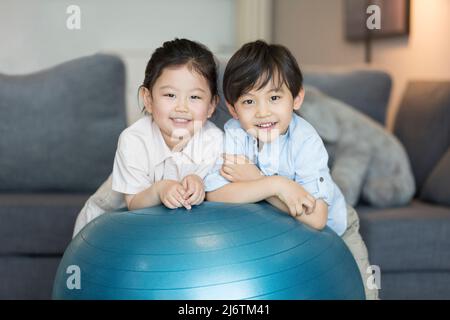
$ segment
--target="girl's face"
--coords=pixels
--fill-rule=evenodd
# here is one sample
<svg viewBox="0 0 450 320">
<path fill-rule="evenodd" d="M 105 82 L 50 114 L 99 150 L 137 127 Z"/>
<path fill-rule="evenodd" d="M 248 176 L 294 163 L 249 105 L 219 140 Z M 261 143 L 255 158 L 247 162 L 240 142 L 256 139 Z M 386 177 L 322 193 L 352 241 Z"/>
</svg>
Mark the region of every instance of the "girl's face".
<svg viewBox="0 0 450 320">
<path fill-rule="evenodd" d="M 171 150 L 176 146 L 184 146 L 189 140 L 204 124 L 207 119 L 211 117 L 218 102 L 216 98 L 212 99 L 212 95 L 207 80 L 201 75 L 186 65 L 169 67 L 165 68 L 155 83 L 150 94 L 149 90 L 145 89 L 144 94 L 144 104 L 147 111 L 152 114 L 153 119 L 158 126 L 166 143 Z"/>
</svg>

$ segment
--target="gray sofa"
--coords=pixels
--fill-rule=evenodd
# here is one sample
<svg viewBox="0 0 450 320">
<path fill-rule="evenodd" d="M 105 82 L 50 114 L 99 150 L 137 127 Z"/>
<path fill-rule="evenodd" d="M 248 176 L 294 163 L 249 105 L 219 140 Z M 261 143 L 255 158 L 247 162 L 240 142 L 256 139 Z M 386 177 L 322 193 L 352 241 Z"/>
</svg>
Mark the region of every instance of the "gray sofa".
<svg viewBox="0 0 450 320">
<path fill-rule="evenodd" d="M 50 299 L 54 275 L 63 252 L 70 241 L 76 216 L 90 194 L 107 178 L 110 173 L 119 134 L 126 126 L 125 103 L 125 66 L 119 58 L 107 55 L 95 55 L 74 60 L 34 74 L 19 76 L 0 75 L 0 299 Z"/>
<path fill-rule="evenodd" d="M 379 209 L 360 203 L 356 208 L 360 218 L 361 233 L 367 245 L 371 264 L 379 266 L 381 271 L 380 299 L 450 299 L 450 81 L 414 81 L 409 83 L 404 93 L 394 125 L 394 133 L 406 149 L 411 165 L 416 184 L 416 196 L 410 204 L 403 207 Z M 355 71 L 342 74 L 307 74 L 305 78 L 306 82 L 319 88 L 324 92 L 347 103 L 384 125 L 387 103 L 390 92 L 391 82 L 389 75 L 382 72 Z"/>
<path fill-rule="evenodd" d="M 415 198 L 408 206 L 379 210 L 362 205 L 358 209 L 361 221 L 361 232 L 367 244 L 372 263 L 380 266 L 382 274 L 381 282 L 381 297 L 387 299 L 450 299 L 450 81 L 412 81 L 406 88 L 395 123 L 394 132 L 405 147 L 412 167 L 417 189 Z"/>
<path fill-rule="evenodd" d="M 19 77 L 0 75 L 0 211 L 0 299 L 46 299 L 50 297 L 54 274 L 60 259 L 71 238 L 75 218 L 88 196 L 108 175 L 111 169 L 118 135 L 125 126 L 125 109 L 124 96 L 125 86 L 124 67 L 119 59 L 111 56 L 97 55 L 75 60 L 37 74 Z M 429 175 L 442 176 L 441 171 L 433 172 L 434 167 L 442 167 L 441 160 L 449 148 L 448 119 L 450 105 L 443 94 L 439 107 L 425 109 L 415 97 L 409 98 L 418 88 L 413 84 L 406 94 L 396 122 L 395 132 L 408 151 L 418 186 L 417 198 L 410 205 L 401 208 L 377 209 L 360 204 L 357 208 L 361 219 L 361 233 L 368 246 L 371 262 L 381 267 L 381 299 L 450 298 L 450 204 L 442 205 L 433 204 L 447 198 L 438 186 L 438 194 L 423 191 Z M 306 73 L 305 82 L 353 106 L 383 124 L 392 81 L 387 73 L 371 71 L 356 71 L 344 73 Z M 429 113 L 437 112 L 439 117 L 447 117 L 446 127 L 437 128 L 435 133 L 432 125 L 423 129 L 418 137 L 417 132 L 425 115 L 431 120 L 435 115 Z M 212 119 L 221 127 L 229 116 L 222 102 Z M 440 147 L 430 149 L 431 141 L 439 141 Z M 432 159 L 427 156 L 434 151 Z"/>
</svg>

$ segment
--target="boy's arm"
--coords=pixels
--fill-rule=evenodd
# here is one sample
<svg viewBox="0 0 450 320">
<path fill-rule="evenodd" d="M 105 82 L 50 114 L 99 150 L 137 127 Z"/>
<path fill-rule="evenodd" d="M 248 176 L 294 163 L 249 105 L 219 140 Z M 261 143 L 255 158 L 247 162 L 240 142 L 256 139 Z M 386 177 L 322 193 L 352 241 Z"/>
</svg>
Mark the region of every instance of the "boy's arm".
<svg viewBox="0 0 450 320">
<path fill-rule="evenodd" d="M 219 173 L 225 178 L 233 184 L 240 182 L 259 181 L 265 177 L 257 167 L 244 156 L 240 155 L 224 155 L 225 162 Z M 295 208 L 290 208 L 284 201 L 283 202 L 277 194 L 264 199 L 264 200 L 279 209 L 290 214 L 303 223 L 305 223 L 319 230 L 325 227 L 328 217 L 328 205 L 322 200 L 315 200 L 314 198 L 316 204 L 314 210 L 308 215 L 298 215 L 294 213 Z M 285 182 L 276 189 L 277 190 L 291 191 L 285 189 L 293 189 L 293 191 L 300 189 L 304 192 L 304 187 Z M 274 178 L 273 178 L 283 181 L 282 177 Z M 290 180 L 285 178 L 285 180 Z"/>
<path fill-rule="evenodd" d="M 294 217 L 299 221 L 308 225 L 318 230 L 324 229 L 326 225 L 328 217 L 328 206 L 322 199 L 317 199 L 315 208 L 313 212 L 308 215 L 304 214 Z M 289 213 L 289 209 L 277 196 L 273 196 L 266 199 L 265 200 L 273 206 L 277 208 L 282 211 Z"/>
<path fill-rule="evenodd" d="M 263 177 L 257 180 L 237 182 L 229 183 L 215 190 L 206 193 L 206 198 L 208 201 L 217 202 L 240 203 L 248 203 L 261 201 L 275 194 L 274 185 L 275 177 Z"/>
<path fill-rule="evenodd" d="M 300 187 L 294 182 L 279 176 L 265 176 L 257 180 L 236 182 L 230 183 L 220 188 L 206 194 L 207 201 L 219 202 L 248 203 L 266 200 L 272 205 L 283 211 L 288 213 L 299 221 L 319 230 L 324 228 L 327 221 L 327 205 L 321 200 L 317 200 L 315 210 L 309 215 L 304 214 L 300 215 L 295 214 L 301 209 L 296 208 L 296 204 L 289 200 L 287 205 L 279 198 L 286 191 L 292 191 L 292 186 Z"/>
</svg>

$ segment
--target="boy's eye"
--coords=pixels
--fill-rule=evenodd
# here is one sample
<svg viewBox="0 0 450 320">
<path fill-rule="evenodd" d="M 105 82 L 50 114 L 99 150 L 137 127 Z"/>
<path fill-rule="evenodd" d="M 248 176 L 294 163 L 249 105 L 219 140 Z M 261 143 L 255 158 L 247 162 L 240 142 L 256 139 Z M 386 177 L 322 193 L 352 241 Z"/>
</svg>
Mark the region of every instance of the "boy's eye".
<svg viewBox="0 0 450 320">
<path fill-rule="evenodd" d="M 273 101 L 275 101 L 281 99 L 281 97 L 279 96 L 271 96 L 270 100 L 271 99 Z"/>
<path fill-rule="evenodd" d="M 242 103 L 245 104 L 253 104 L 254 101 L 250 99 L 245 99 L 247 100 L 243 100 Z"/>
<path fill-rule="evenodd" d="M 175 97 L 175 95 L 171 93 L 166 93 L 168 94 L 164 94 L 164 96 L 171 98 Z"/>
<path fill-rule="evenodd" d="M 201 97 L 196 95 L 194 95 L 190 97 L 192 98 L 190 99 L 201 99 Z"/>
</svg>

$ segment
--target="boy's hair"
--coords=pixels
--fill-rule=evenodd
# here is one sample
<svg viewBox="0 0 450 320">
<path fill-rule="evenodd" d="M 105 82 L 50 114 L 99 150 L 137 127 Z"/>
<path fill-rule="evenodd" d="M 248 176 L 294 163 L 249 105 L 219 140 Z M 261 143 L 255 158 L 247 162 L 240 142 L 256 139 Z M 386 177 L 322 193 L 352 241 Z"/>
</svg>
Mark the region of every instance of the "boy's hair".
<svg viewBox="0 0 450 320">
<path fill-rule="evenodd" d="M 204 77 L 207 81 L 213 98 L 218 95 L 217 82 L 217 66 L 212 52 L 205 46 L 197 42 L 186 39 L 181 39 L 175 38 L 174 40 L 164 42 L 163 45 L 155 50 L 147 64 L 145 71 L 145 77 L 143 83 L 139 88 L 145 87 L 151 92 L 155 83 L 166 67 L 187 65 L 188 67 Z"/>
<path fill-rule="evenodd" d="M 293 97 L 297 96 L 302 87 L 303 77 L 300 69 L 295 58 L 287 48 L 281 45 L 270 45 L 263 41 L 258 40 L 243 45 L 230 59 L 225 69 L 223 81 L 223 90 L 225 99 L 229 104 L 234 105 L 240 96 L 247 93 L 254 88 L 258 90 L 262 89 L 269 81 L 274 81 L 275 87 L 280 88 L 285 82 Z"/>
</svg>

